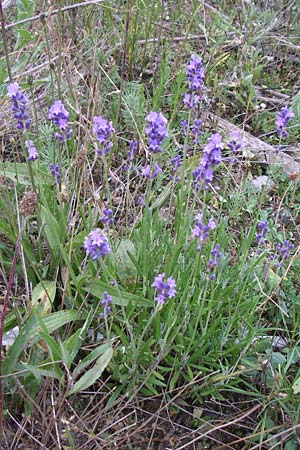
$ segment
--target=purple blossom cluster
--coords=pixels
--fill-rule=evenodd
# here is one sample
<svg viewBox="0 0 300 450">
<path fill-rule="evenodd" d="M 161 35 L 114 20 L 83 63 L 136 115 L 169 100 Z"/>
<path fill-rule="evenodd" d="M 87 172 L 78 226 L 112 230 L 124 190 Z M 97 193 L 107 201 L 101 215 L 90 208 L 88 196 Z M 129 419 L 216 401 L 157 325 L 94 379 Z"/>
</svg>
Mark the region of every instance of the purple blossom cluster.
<svg viewBox="0 0 300 450">
<path fill-rule="evenodd" d="M 197 251 L 200 251 L 204 242 L 205 242 L 208 237 L 210 230 L 211 230 L 215 229 L 216 225 L 215 221 L 213 219 L 209 219 L 208 223 L 205 225 L 202 220 L 203 213 L 198 213 L 195 217 L 196 223 L 193 229 L 192 230 L 192 237 L 197 239 L 198 243 L 197 244 Z"/>
<path fill-rule="evenodd" d="M 199 139 L 202 134 L 201 128 L 202 124 L 202 123 L 201 119 L 196 119 L 194 122 L 193 127 L 192 125 L 191 133 L 193 137 L 193 143 L 195 144 L 197 143 Z"/>
<path fill-rule="evenodd" d="M 157 294 L 155 298 L 155 300 L 159 305 L 164 304 L 166 298 L 171 298 L 175 296 L 176 294 L 176 284 L 175 280 L 171 277 L 170 277 L 165 281 L 164 282 L 165 274 L 166 273 L 161 273 L 156 276 L 152 285 L 150 286 L 155 288 L 157 292 Z"/>
<path fill-rule="evenodd" d="M 257 226 L 257 230 L 256 239 L 258 245 L 263 245 L 265 242 L 264 238 L 267 233 L 269 229 L 267 220 L 263 220 L 265 221 L 258 222 Z"/>
<path fill-rule="evenodd" d="M 112 211 L 112 210 L 107 208 L 103 208 L 102 212 L 104 216 L 100 217 L 100 221 L 108 227 L 108 226 L 112 225 L 112 224 L 114 221 L 112 217 L 113 212 Z"/>
<path fill-rule="evenodd" d="M 153 153 L 159 153 L 162 151 L 161 146 L 164 140 L 168 136 L 167 129 L 167 119 L 159 112 L 150 112 L 146 117 L 146 121 L 147 123 L 145 129 L 145 133 L 147 140 L 149 151 Z"/>
<path fill-rule="evenodd" d="M 275 266 L 280 267 L 283 263 L 283 262 L 289 258 L 290 256 L 291 251 L 295 248 L 294 244 L 291 243 L 284 239 L 283 243 L 278 243 L 276 246 L 276 251 L 275 255 L 273 255 L 271 259 L 277 261 Z"/>
<path fill-rule="evenodd" d="M 98 145 L 97 152 L 99 156 L 107 155 L 112 147 L 113 145 L 112 140 L 111 142 L 113 132 L 115 131 L 113 127 L 112 122 L 109 122 L 101 116 L 95 116 L 93 119 L 93 124 L 92 131 L 96 136 L 98 141 Z"/>
<path fill-rule="evenodd" d="M 141 174 L 150 180 L 156 178 L 158 174 L 162 172 L 162 170 L 156 162 L 154 162 L 152 166 L 148 164 L 141 170 Z"/>
<path fill-rule="evenodd" d="M 61 173 L 60 166 L 52 163 L 49 164 L 49 169 L 50 173 L 54 179 L 54 184 L 57 184 L 61 178 Z"/>
<path fill-rule="evenodd" d="M 210 258 L 208 262 L 208 264 L 209 268 L 213 268 L 217 266 L 219 258 L 221 257 L 220 246 L 220 244 L 216 244 L 216 246 L 211 250 L 210 254 Z"/>
<path fill-rule="evenodd" d="M 198 166 L 192 173 L 193 179 L 193 183 L 196 190 L 199 190 L 201 183 L 205 189 L 207 189 L 209 183 L 211 183 L 213 178 L 213 167 L 221 162 L 221 149 L 225 146 L 222 142 L 222 137 L 217 133 L 212 135 L 207 145 L 204 147 L 203 156 Z"/>
<path fill-rule="evenodd" d="M 220 251 L 220 244 L 216 244 L 216 246 L 211 250 L 210 254 L 210 258 L 208 262 L 208 267 L 209 269 L 213 269 L 216 267 L 221 256 L 222 255 Z M 209 280 L 214 280 L 215 278 L 215 274 L 213 273 L 212 272 L 209 276 Z"/>
<path fill-rule="evenodd" d="M 111 309 L 109 305 L 112 303 L 112 298 L 106 291 L 104 292 L 103 293 L 103 298 L 101 301 L 101 305 L 103 308 L 103 312 L 100 313 L 100 317 L 103 318 L 105 318 L 109 313 Z"/>
<path fill-rule="evenodd" d="M 192 127 L 188 130 L 188 121 L 185 119 L 180 122 L 181 130 L 181 132 L 184 137 L 186 136 L 188 131 L 190 130 L 191 134 L 193 138 L 193 144 L 196 144 L 202 134 L 202 130 L 201 129 L 202 123 L 201 119 L 195 119 L 194 123 L 193 123 Z"/>
<path fill-rule="evenodd" d="M 234 131 L 231 132 L 230 137 L 231 138 L 230 140 L 226 142 L 226 144 L 233 154 L 235 155 L 237 152 L 241 147 L 243 143 L 243 142 L 239 133 L 239 132 L 234 130 Z"/>
<path fill-rule="evenodd" d="M 290 112 L 287 107 L 283 107 L 279 112 L 275 120 L 276 130 L 277 133 L 280 138 L 285 138 L 288 134 L 286 128 L 287 123 L 293 116 L 294 118 L 294 114 L 291 110 Z"/>
<path fill-rule="evenodd" d="M 25 143 L 25 147 L 27 150 L 28 155 L 27 158 L 28 161 L 36 161 L 34 160 L 38 159 L 38 152 L 36 148 L 31 140 L 26 140 Z"/>
<path fill-rule="evenodd" d="M 60 131 L 55 133 L 55 137 L 62 141 L 64 141 L 70 138 L 72 131 L 68 126 L 68 118 L 69 114 L 60 100 L 56 100 L 53 104 L 49 109 L 48 118 L 53 121 L 53 122 L 57 127 Z"/>
<path fill-rule="evenodd" d="M 31 121 L 26 111 L 26 106 L 28 102 L 28 98 L 20 89 L 18 83 L 10 83 L 7 87 L 7 94 L 10 99 L 12 103 L 12 109 L 13 117 L 16 121 L 16 128 L 23 131 L 29 128 Z"/>
<path fill-rule="evenodd" d="M 191 110 L 195 108 L 199 103 L 201 98 L 199 94 L 203 87 L 203 82 L 205 74 L 204 73 L 204 69 L 202 63 L 202 58 L 195 55 L 192 55 L 190 60 L 187 66 L 187 76 L 189 84 L 189 92 L 185 93 L 183 100 L 184 105 Z"/>
<path fill-rule="evenodd" d="M 177 179 L 175 176 L 177 171 L 182 164 L 182 158 L 180 154 L 178 154 L 178 155 L 172 158 L 171 158 L 170 162 L 171 168 L 171 172 L 170 179 L 173 180 L 178 180 L 178 176 Z"/>
<path fill-rule="evenodd" d="M 86 256 L 90 255 L 92 260 L 95 260 L 108 254 L 111 250 L 106 235 L 103 234 L 100 229 L 96 229 L 92 231 L 86 237 L 83 245 L 86 251 Z"/>
<path fill-rule="evenodd" d="M 134 158 L 137 152 L 138 148 L 138 142 L 136 141 L 130 141 L 129 144 L 129 150 L 127 151 L 128 159 L 128 164 L 125 165 L 125 170 L 129 171 L 134 169 L 134 163 L 133 165 Z"/>
</svg>

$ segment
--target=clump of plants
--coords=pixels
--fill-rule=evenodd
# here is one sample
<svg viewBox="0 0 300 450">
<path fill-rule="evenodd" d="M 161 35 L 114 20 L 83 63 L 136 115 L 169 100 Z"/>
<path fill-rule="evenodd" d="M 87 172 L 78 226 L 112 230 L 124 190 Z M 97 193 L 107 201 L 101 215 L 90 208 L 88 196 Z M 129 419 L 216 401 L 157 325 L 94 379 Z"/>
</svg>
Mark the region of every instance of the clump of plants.
<svg viewBox="0 0 300 450">
<path fill-rule="evenodd" d="M 4 411 L 10 409 L 21 386 L 27 391 L 21 402 L 27 416 L 33 414 L 34 404 L 46 380 L 51 379 L 62 399 L 74 400 L 89 389 L 100 387 L 108 396 L 105 408 L 113 408 L 124 395 L 128 402 L 140 396 L 174 395 L 185 386 L 185 399 L 189 405 L 214 397 L 221 401 L 228 397 L 234 402 L 239 397 L 262 403 L 261 420 L 279 424 L 278 411 L 280 407 L 294 424 L 298 418 L 296 397 L 299 393 L 299 302 L 296 277 L 299 247 L 297 228 L 280 224 L 270 205 L 271 197 L 287 183 L 285 198 L 296 199 L 296 180 L 282 180 L 273 169 L 252 179 L 242 179 L 236 189 L 234 179 L 243 163 L 243 133 L 232 132 L 225 135 L 206 125 L 203 116 L 207 107 L 204 58 L 193 52 L 180 73 L 182 82 L 178 84 L 176 109 L 147 107 L 142 119 L 132 116 L 131 127 L 120 115 L 110 116 L 101 103 L 96 103 L 93 117 L 84 117 L 78 126 L 76 106 L 55 86 L 55 91 L 60 93 L 46 108 L 41 119 L 30 105 L 31 94 L 15 81 L 6 84 L 6 96 L 11 108 L 17 154 L 0 164 L 0 173 L 3 180 L 0 199 L 1 269 L 4 286 L 1 332 L 2 345 L 12 330 L 17 332 L 7 347 L 1 364 L 2 390 L 10 394 L 4 400 Z M 277 114 L 273 124 L 277 153 L 281 151 L 294 115 L 291 108 L 284 106 Z M 18 277 L 18 295 L 13 294 L 13 282 Z"/>
</svg>

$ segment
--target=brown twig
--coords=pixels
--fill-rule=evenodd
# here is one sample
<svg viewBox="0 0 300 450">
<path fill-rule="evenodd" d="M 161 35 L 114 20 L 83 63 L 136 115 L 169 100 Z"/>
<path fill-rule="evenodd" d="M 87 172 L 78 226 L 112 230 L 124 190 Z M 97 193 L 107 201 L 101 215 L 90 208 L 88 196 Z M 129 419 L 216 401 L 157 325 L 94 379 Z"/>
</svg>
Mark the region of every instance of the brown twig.
<svg viewBox="0 0 300 450">
<path fill-rule="evenodd" d="M 3 403 L 2 382 L 2 356 L 3 334 L 5 318 L 7 311 L 8 304 L 10 292 L 12 287 L 16 264 L 23 230 L 23 228 L 21 228 L 16 242 L 15 249 L 11 265 L 7 287 L 6 293 L 4 299 L 3 307 L 1 315 L 0 328 L 0 443 L 2 442 L 3 434 Z"/>
<path fill-rule="evenodd" d="M 45 18 L 58 14 L 59 10 L 60 9 L 54 9 L 56 10 L 52 10 L 49 12 L 41 12 L 41 13 L 31 17 L 24 19 L 18 21 L 10 24 L 6 25 L 6 30 L 21 25 L 25 23 L 31 22 L 36 20 L 40 20 L 41 18 Z M 61 12 L 69 11 L 69 10 L 80 7 L 91 5 L 96 5 L 101 3 L 105 0 L 88 0 L 84 2 L 80 2 L 76 4 L 66 6 L 62 8 L 61 7 Z"/>
</svg>

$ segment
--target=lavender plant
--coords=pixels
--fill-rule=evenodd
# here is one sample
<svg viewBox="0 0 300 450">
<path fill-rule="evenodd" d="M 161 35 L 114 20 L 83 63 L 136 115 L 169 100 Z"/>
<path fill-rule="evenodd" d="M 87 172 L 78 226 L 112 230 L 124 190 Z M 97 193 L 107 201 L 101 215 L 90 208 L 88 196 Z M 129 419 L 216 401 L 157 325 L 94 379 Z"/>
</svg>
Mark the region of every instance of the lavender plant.
<svg viewBox="0 0 300 450">
<path fill-rule="evenodd" d="M 8 84 L 7 93 L 12 105 L 12 118 L 26 149 L 26 169 L 21 161 L 12 162 L 19 173 L 11 175 L 12 166 L 1 166 L 1 172 L 14 183 L 14 189 L 7 188 L 0 199 L 1 273 L 10 265 L 17 230 L 22 233 L 20 262 L 16 262 L 18 279 L 24 278 L 23 294 L 12 299 L 19 308 L 4 325 L 8 329 L 17 322 L 21 331 L 18 339 L 5 357 L 3 381 L 12 373 L 21 379 L 28 397 L 35 398 L 36 387 L 44 376 L 59 380 L 62 387 L 62 398 L 85 391 L 102 376 L 101 388 L 112 405 L 125 393 L 128 404 L 141 395 L 157 396 L 162 392 L 170 397 L 184 389 L 188 400 L 197 398 L 203 404 L 205 398 L 225 397 L 228 391 L 249 396 L 257 403 L 263 399 L 263 411 L 267 411 L 270 399 L 285 410 L 297 385 L 292 380 L 295 373 L 291 367 L 298 358 L 289 351 L 299 345 L 297 331 L 299 320 L 294 292 L 288 291 L 286 282 L 297 261 L 297 220 L 292 226 L 281 225 L 269 203 L 277 196 L 263 191 L 249 193 L 242 177 L 221 153 L 226 146 L 236 158 L 242 144 L 241 134 L 233 132 L 228 136 L 206 130 L 206 121 L 198 116 L 199 106 L 204 93 L 204 70 L 202 58 L 192 55 L 187 65 L 187 91 L 183 93 L 185 76 L 166 69 L 168 58 L 162 59 L 155 68 L 152 99 L 150 84 L 139 90 L 142 100 L 129 98 L 130 84 L 141 84 L 145 74 L 131 68 L 137 48 L 121 47 L 124 53 L 122 67 L 118 69 L 115 56 L 106 61 L 108 49 L 95 51 L 94 67 L 101 69 L 101 77 L 79 74 L 90 97 L 87 106 L 85 96 L 75 92 L 70 82 L 70 95 L 62 88 L 69 83 L 51 87 L 53 98 L 65 98 L 79 117 L 72 133 L 67 109 L 61 100 L 55 100 L 47 113 L 54 126 L 56 139 L 44 139 L 43 128 L 30 129 L 28 99 L 17 83 Z M 283 364 L 274 369 L 273 348 L 269 342 L 270 356 L 262 346 L 262 336 L 280 333 L 287 336 L 290 345 L 281 353 Z M 205 90 L 211 95 L 220 88 L 222 81 L 211 82 L 214 53 L 209 48 L 203 57 L 207 62 L 208 84 Z M 284 107 L 276 118 L 276 131 L 280 139 L 287 137 L 287 124 L 294 114 Z M 114 27 L 122 23 L 127 31 L 134 29 L 129 7 L 114 13 L 128 13 L 128 20 L 115 20 Z M 256 379 L 263 372 L 270 377 L 266 363 L 259 365 L 258 354 L 272 366 L 271 381 Z M 26 310 L 33 300 L 37 303 L 46 298 L 50 309 Z M 27 192 L 28 165 L 39 189 Z M 192 1 L 190 25 L 198 19 L 199 3 Z M 64 58 L 60 54 L 60 70 L 54 71 L 58 81 L 63 76 Z M 222 162 L 219 186 L 215 186 L 214 170 Z M 96 153 L 103 159 L 94 158 L 90 126 L 96 142 Z M 100 106 L 106 117 L 92 115 Z M 270 276 L 276 276 L 276 287 L 268 285 Z M 37 89 L 30 83 L 32 100 Z M 149 42 L 141 36 L 146 53 Z M 110 13 L 103 7 L 103 16 L 109 19 Z M 288 193 L 281 203 L 289 205 Z M 19 208 L 15 203 L 17 198 L 23 198 Z M 158 38 L 154 48 L 159 49 L 161 44 Z M 91 56 L 91 50 L 87 48 L 84 55 Z M 26 299 L 20 307 L 18 297 Z M 46 154 L 51 148 L 54 159 Z M 148 21 L 151 30 L 155 22 Z"/>
</svg>

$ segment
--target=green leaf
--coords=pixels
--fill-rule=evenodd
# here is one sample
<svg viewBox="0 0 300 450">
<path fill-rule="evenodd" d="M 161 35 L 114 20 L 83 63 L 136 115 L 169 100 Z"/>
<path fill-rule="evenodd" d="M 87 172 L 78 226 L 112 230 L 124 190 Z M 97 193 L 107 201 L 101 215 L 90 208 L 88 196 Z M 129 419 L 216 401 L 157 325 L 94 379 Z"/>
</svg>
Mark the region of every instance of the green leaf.
<svg viewBox="0 0 300 450">
<path fill-rule="evenodd" d="M 80 328 L 71 336 L 64 342 L 64 348 L 69 352 L 71 360 L 71 364 L 72 364 L 85 338 L 89 328 L 93 320 L 94 316 L 94 312 L 95 311 L 91 310 L 88 315 L 82 327 Z"/>
<path fill-rule="evenodd" d="M 41 208 L 41 215 L 45 231 L 46 236 L 50 249 L 54 252 L 55 252 L 59 249 L 60 245 L 60 231 L 58 222 L 49 210 L 49 209 L 42 205 Z"/>
<path fill-rule="evenodd" d="M 112 346 L 106 350 L 104 354 L 99 357 L 94 366 L 94 367 L 89 370 L 78 380 L 67 394 L 68 396 L 86 389 L 94 383 L 102 374 L 105 369 L 108 365 L 113 355 L 113 351 Z"/>
<path fill-rule="evenodd" d="M 296 395 L 300 393 L 300 377 L 298 377 L 297 380 L 294 381 L 293 386 L 293 391 L 295 395 Z"/>
<path fill-rule="evenodd" d="M 43 281 L 38 283 L 33 290 L 32 297 L 32 307 L 35 308 L 39 307 L 39 311 L 41 311 L 40 308 L 42 305 L 42 310 L 41 315 L 45 315 L 51 311 L 54 301 L 56 293 L 56 283 L 53 281 Z"/>
<path fill-rule="evenodd" d="M 87 367 L 93 362 L 108 349 L 112 347 L 112 341 L 109 341 L 104 344 L 100 345 L 87 355 L 78 365 L 75 369 L 74 368 L 73 375 L 74 379 L 76 379 L 79 374 Z"/>
<path fill-rule="evenodd" d="M 112 260 L 116 267 L 116 273 L 119 279 L 123 283 L 129 281 L 135 280 L 137 274 L 137 270 L 130 257 L 131 254 L 135 259 L 137 254 L 136 249 L 133 243 L 128 239 L 121 239 L 121 240 L 115 253 L 111 256 Z"/>
<path fill-rule="evenodd" d="M 60 379 L 60 374 L 56 373 L 57 372 L 53 369 L 42 369 L 26 363 L 22 363 L 20 366 L 20 369 L 32 373 L 39 382 L 42 376 L 58 379 Z"/>
<path fill-rule="evenodd" d="M 20 331 L 13 344 L 10 348 L 6 357 L 3 363 L 3 374 L 5 375 L 11 373 L 14 369 L 18 359 L 21 353 L 29 342 L 32 345 L 38 341 L 41 337 L 41 328 L 35 316 L 31 315 L 23 327 Z M 68 310 L 64 311 L 59 311 L 51 314 L 41 319 L 43 322 L 49 333 L 51 333 L 66 324 L 75 320 L 79 320 L 83 318 L 76 310 Z"/>
<path fill-rule="evenodd" d="M 18 163 L 4 162 L 0 162 L 0 173 L 3 177 L 7 178 L 16 183 L 27 186 L 31 185 L 30 177 L 28 171 L 28 167 L 26 163 Z M 40 168 L 34 163 L 31 164 L 34 178 L 36 185 L 48 184 L 50 182 L 50 178 L 49 173 L 44 170 Z"/>
<path fill-rule="evenodd" d="M 105 283 L 100 280 L 92 281 L 89 286 L 82 288 L 93 296 L 97 298 L 102 299 L 104 291 L 108 292 L 108 293 L 112 298 L 112 303 L 116 305 L 121 305 L 126 306 L 130 301 L 136 305 L 149 307 L 153 306 L 153 302 L 143 297 L 126 292 L 122 291 L 118 291 L 118 290 Z"/>
<path fill-rule="evenodd" d="M 267 275 L 267 283 L 268 287 L 272 290 L 275 290 L 280 284 L 282 280 L 282 278 L 275 272 L 270 268 L 269 269 Z"/>
<path fill-rule="evenodd" d="M 49 353 L 51 357 L 51 361 L 60 361 L 62 360 L 62 356 L 60 348 L 54 338 L 47 333 L 41 331 L 40 334 L 41 339 L 44 341 L 47 346 Z"/>
<path fill-rule="evenodd" d="M 34 37 L 31 33 L 26 30 L 22 29 L 18 29 L 16 30 L 17 34 L 17 41 L 15 46 L 15 50 L 18 50 L 22 48 L 27 43 L 31 41 Z"/>
<path fill-rule="evenodd" d="M 284 450 L 296 450 L 300 447 L 298 447 L 298 443 L 297 442 L 293 440 L 289 440 L 289 441 L 285 443 Z"/>
</svg>

